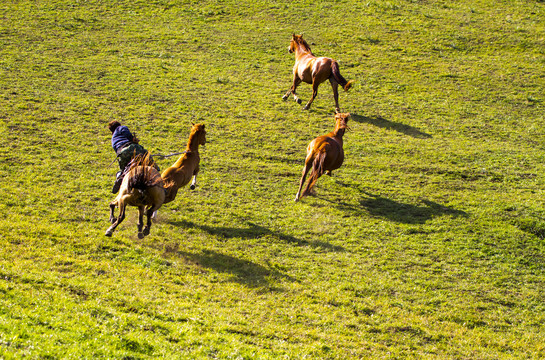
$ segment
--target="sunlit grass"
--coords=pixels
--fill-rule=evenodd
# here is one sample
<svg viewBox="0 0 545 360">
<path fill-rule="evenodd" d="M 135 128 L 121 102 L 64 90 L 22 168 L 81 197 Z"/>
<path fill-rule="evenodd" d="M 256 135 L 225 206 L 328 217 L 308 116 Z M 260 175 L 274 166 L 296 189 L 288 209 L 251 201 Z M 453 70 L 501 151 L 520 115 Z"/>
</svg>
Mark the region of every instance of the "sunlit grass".
<svg viewBox="0 0 545 360">
<path fill-rule="evenodd" d="M 541 143 L 543 123 L 544 3 L 535 1 L 466 2 L 382 1 L 358 2 L 138 2 L 10 2 L 0 5 L 0 131 L 4 140 L 0 156 L 0 307 L 0 358 L 222 358 L 271 359 L 422 358 L 523 359 L 544 357 L 544 254 L 543 191 L 544 159 Z M 140 241 L 136 235 L 136 209 L 132 209 L 112 239 L 104 237 L 115 170 L 107 123 L 114 118 L 129 126 L 153 153 L 178 152 L 185 146 L 191 122 L 206 122 L 209 142 L 201 152 L 201 170 L 196 191 L 181 190 L 176 200 L 162 208 L 149 236 Z M 286 50 L 292 33 L 303 33 L 316 55 L 338 59 L 343 76 L 357 81 L 349 93 L 340 93 L 340 107 L 353 115 L 345 139 L 345 164 L 331 177 L 319 178 L 315 196 L 293 202 L 309 140 L 332 130 L 334 102 L 329 85 L 322 85 L 310 113 L 292 100 L 280 100 L 290 84 L 293 58 Z M 299 93 L 304 102 L 310 95 L 310 85 L 302 84 Z M 175 159 L 158 160 L 163 169 Z"/>
</svg>

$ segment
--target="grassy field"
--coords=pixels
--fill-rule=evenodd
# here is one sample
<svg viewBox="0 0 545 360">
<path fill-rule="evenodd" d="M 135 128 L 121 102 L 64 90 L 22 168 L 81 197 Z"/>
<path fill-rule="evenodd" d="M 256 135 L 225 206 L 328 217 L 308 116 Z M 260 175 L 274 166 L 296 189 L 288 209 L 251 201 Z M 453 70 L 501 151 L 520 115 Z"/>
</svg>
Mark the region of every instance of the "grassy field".
<svg viewBox="0 0 545 360">
<path fill-rule="evenodd" d="M 258 1 L 123 1 L 7 0 L 0 3 L 0 179 L 0 358 L 61 359 L 113 358 L 308 359 L 539 359 L 545 357 L 545 171 L 544 132 L 545 2 L 532 0 L 491 1 L 359 0 L 280 2 Z M 108 167 L 114 158 L 106 123 L 115 119 L 129 126 L 152 153 L 173 153 L 184 149 L 192 121 L 206 123 L 208 143 L 202 151 L 198 189 L 182 189 L 176 200 L 162 208 L 148 238 L 137 239 L 135 208 L 111 239 L 104 236 L 116 165 Z M 337 58 L 344 78 L 357 81 L 349 93 L 340 93 L 341 109 L 353 115 L 345 139 L 345 163 L 334 176 L 319 178 L 315 196 L 294 202 L 308 141 L 333 129 L 334 104 L 330 85 L 323 83 L 311 110 L 281 98 L 290 85 L 294 58 L 286 50 L 292 33 L 303 33 L 316 55 Z M 304 102 L 310 97 L 310 85 L 299 87 Z M 175 159 L 158 159 L 163 170 Z"/>
</svg>

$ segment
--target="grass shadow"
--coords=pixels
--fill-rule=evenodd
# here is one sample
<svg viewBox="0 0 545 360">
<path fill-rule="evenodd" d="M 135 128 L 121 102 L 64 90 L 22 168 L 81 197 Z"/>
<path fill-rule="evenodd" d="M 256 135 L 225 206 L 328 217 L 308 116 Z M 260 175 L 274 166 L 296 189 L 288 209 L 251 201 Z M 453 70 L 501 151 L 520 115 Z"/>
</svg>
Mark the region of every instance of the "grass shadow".
<svg viewBox="0 0 545 360">
<path fill-rule="evenodd" d="M 290 276 L 283 274 L 276 270 L 272 270 L 250 261 L 241 259 L 228 255 L 209 250 L 205 250 L 200 253 L 192 253 L 184 251 L 178 251 L 177 254 L 193 264 L 207 268 L 212 269 L 217 272 L 226 273 L 230 275 L 233 281 L 252 287 L 261 287 L 268 286 L 270 278 L 277 278 L 286 279 L 290 281 L 295 281 Z M 271 287 L 270 290 L 276 290 Z"/>
<path fill-rule="evenodd" d="M 382 128 L 390 130 L 394 130 L 407 135 L 417 138 L 432 138 L 431 135 L 423 132 L 418 129 L 402 123 L 390 121 L 380 116 L 364 116 L 355 114 L 351 114 L 351 118 L 355 121 L 361 123 L 366 123 Z"/>
<path fill-rule="evenodd" d="M 176 226 L 195 228 L 205 231 L 210 234 L 227 239 L 235 238 L 252 239 L 259 238 L 265 236 L 271 236 L 285 242 L 299 246 L 305 246 L 318 247 L 323 250 L 332 252 L 334 251 L 338 252 L 346 250 L 341 246 L 333 245 L 323 241 L 315 240 L 308 241 L 298 239 L 295 237 L 277 232 L 251 222 L 247 222 L 248 227 L 225 227 L 221 226 L 217 227 L 196 224 L 192 222 L 184 220 L 171 222 L 169 223 Z"/>
<path fill-rule="evenodd" d="M 264 161 L 269 161 L 283 163 L 289 165 L 304 165 L 304 157 L 302 157 L 295 159 L 284 156 L 268 155 L 255 155 L 254 158 L 257 159 Z"/>
</svg>

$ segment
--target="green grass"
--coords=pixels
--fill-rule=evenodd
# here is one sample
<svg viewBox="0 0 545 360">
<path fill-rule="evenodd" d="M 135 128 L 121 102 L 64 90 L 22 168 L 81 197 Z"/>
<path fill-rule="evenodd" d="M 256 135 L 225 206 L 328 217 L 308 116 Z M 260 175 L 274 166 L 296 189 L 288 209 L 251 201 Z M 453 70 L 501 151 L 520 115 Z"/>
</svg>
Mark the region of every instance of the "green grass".
<svg viewBox="0 0 545 360">
<path fill-rule="evenodd" d="M 545 158 L 542 145 L 544 120 L 545 4 L 541 1 L 427 1 L 423 0 L 290 2 L 240 1 L 209 2 L 153 1 L 7 1 L 0 4 L 0 178 L 0 358 L 105 358 L 336 359 L 359 358 L 534 359 L 545 358 L 545 221 Z M 114 118 L 129 126 L 153 154 L 183 151 L 192 121 L 206 123 L 209 142 L 202 151 L 198 190 L 182 189 L 175 201 L 162 208 L 148 238 L 138 240 L 135 208 L 111 239 L 104 236 L 115 168 L 107 166 L 114 158 L 106 123 Z M 303 33 L 316 55 L 338 59 L 343 76 L 357 81 L 352 90 L 339 96 L 342 110 L 352 113 L 351 130 L 345 136 L 345 164 L 332 177 L 319 178 L 315 196 L 294 201 L 308 141 L 332 129 L 334 103 L 329 85 L 323 84 L 310 112 L 303 112 L 297 103 L 280 99 L 290 85 L 293 56 L 286 51 L 292 33 Z M 301 85 L 299 93 L 304 101 L 310 97 L 310 85 Z M 158 161 L 162 169 L 172 164 L 173 158 Z"/>
</svg>

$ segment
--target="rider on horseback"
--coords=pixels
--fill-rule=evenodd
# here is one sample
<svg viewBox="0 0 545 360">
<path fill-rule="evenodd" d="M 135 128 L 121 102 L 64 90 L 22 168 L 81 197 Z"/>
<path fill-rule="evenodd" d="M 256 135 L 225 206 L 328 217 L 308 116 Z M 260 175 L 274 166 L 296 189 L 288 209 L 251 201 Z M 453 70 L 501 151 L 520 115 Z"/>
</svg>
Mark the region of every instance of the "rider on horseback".
<svg viewBox="0 0 545 360">
<path fill-rule="evenodd" d="M 116 120 L 109 122 L 108 127 L 112 133 L 112 137 L 111 142 L 113 150 L 116 152 L 117 156 L 116 158 L 118 162 L 120 170 L 116 173 L 116 180 L 112 189 L 112 193 L 116 194 L 119 190 L 124 176 L 128 170 L 128 165 L 135 156 L 140 154 L 145 155 L 149 152 L 144 147 L 139 144 L 139 139 L 131 133 L 127 126 L 123 126 Z M 153 163 L 154 167 L 160 170 L 157 164 Z"/>
</svg>

